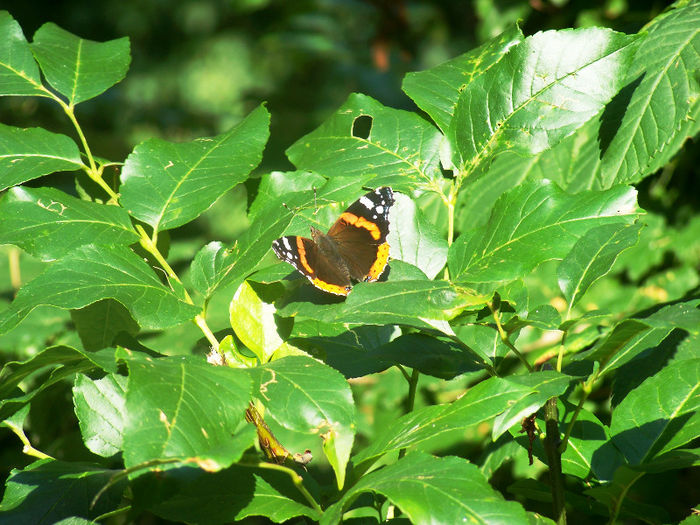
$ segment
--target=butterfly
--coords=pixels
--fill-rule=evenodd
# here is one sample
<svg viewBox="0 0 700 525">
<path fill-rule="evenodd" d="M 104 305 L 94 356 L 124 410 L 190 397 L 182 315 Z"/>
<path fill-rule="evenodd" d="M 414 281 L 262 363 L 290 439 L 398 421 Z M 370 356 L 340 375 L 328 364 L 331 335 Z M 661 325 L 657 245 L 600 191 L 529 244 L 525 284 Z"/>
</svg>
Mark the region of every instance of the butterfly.
<svg viewBox="0 0 700 525">
<path fill-rule="evenodd" d="M 276 239 L 272 244 L 273 250 L 279 259 L 292 265 L 316 287 L 332 294 L 347 296 L 355 282 L 377 281 L 387 266 L 389 255 L 389 245 L 387 241 L 389 230 L 389 211 L 394 201 L 393 190 L 389 187 L 381 187 L 362 196 L 345 210 L 326 234 L 312 226 L 310 238 L 298 236 L 287 236 Z"/>
</svg>

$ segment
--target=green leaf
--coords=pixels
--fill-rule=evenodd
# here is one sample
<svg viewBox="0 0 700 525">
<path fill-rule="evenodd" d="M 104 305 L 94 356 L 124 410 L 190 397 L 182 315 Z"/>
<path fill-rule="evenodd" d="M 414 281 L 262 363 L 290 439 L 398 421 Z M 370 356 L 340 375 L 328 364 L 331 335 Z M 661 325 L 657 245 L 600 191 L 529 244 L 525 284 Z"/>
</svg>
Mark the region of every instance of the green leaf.
<svg viewBox="0 0 700 525">
<path fill-rule="evenodd" d="M 600 482 L 612 481 L 615 470 L 624 462 L 624 458 L 611 442 L 609 429 L 599 421 L 597 417 L 586 409 L 582 409 L 577 413 L 576 406 L 560 399 L 558 403 L 560 437 L 564 435 L 575 413 L 577 418 L 573 426 L 565 451 L 561 454 L 562 471 L 566 474 L 572 475 L 584 480 L 593 475 Z M 543 463 L 547 464 L 548 460 L 541 440 L 536 440 L 533 444 L 533 452 Z M 529 444 L 527 437 L 521 434 L 517 439 L 526 449 Z M 545 422 L 542 417 L 538 417 L 539 428 L 545 428 Z"/>
<path fill-rule="evenodd" d="M 679 447 L 700 436 L 700 359 L 692 359 L 669 364 L 658 373 L 646 380 L 623 399 L 613 412 L 610 429 L 613 442 L 625 456 L 631 465 L 642 464 L 652 460 L 656 456 Z"/>
<path fill-rule="evenodd" d="M 122 332 L 133 336 L 138 333 L 139 327 L 130 314 L 128 309 L 120 303 L 112 299 L 104 299 L 80 309 L 70 310 L 71 318 L 85 350 L 93 351 L 112 346 L 116 337 Z"/>
<path fill-rule="evenodd" d="M 75 516 L 92 519 L 117 508 L 126 487 L 126 480 L 122 479 L 109 486 L 92 507 L 92 499 L 106 486 L 119 471 L 105 469 L 93 464 L 52 460 L 39 460 L 21 470 L 13 469 L 7 481 L 3 498 L 0 504 L 0 522 L 17 524 L 41 524 L 56 523 L 63 519 Z"/>
<path fill-rule="evenodd" d="M 200 312 L 197 307 L 180 301 L 173 292 L 164 286 L 145 262 L 127 248 L 95 245 L 87 245 L 79 248 L 69 255 L 51 265 L 39 276 L 22 287 L 10 307 L 0 314 L 0 333 L 4 333 L 18 324 L 27 314 L 39 305 L 51 305 L 66 309 L 80 308 L 106 298 L 113 298 L 124 305 L 142 328 L 153 329 L 173 326 L 192 318 Z"/>
<path fill-rule="evenodd" d="M 432 280 L 446 264 L 448 247 L 447 242 L 441 235 L 435 226 L 426 219 L 422 212 L 410 198 L 395 192 L 395 203 L 391 213 L 390 233 L 388 239 L 392 259 L 399 259 L 420 268 Z"/>
<path fill-rule="evenodd" d="M 117 453 L 122 449 L 123 437 L 123 424 L 127 378 L 116 374 L 111 374 L 101 379 L 93 380 L 82 374 L 77 374 L 73 389 L 73 400 L 75 412 L 79 422 L 82 436 L 86 447 L 95 454 L 105 457 L 109 457 Z"/>
<path fill-rule="evenodd" d="M 124 78 L 130 64 L 130 45 L 127 37 L 101 43 L 82 39 L 49 22 L 43 25 L 36 31 L 31 48 L 49 84 L 68 99 L 69 104 L 74 105 L 99 95 Z"/>
<path fill-rule="evenodd" d="M 9 190 L 0 203 L 0 243 L 15 245 L 34 256 L 46 260 L 57 259 L 72 252 L 79 247 L 99 240 L 99 244 L 120 245 L 128 245 L 137 242 L 139 237 L 132 227 L 128 214 L 121 207 L 104 205 L 78 199 L 52 188 L 15 187 Z"/>
<path fill-rule="evenodd" d="M 599 112 L 621 87 L 637 38 L 602 28 L 584 28 L 573 30 L 549 31 L 535 34 L 512 48 L 496 65 L 466 86 L 458 101 L 448 135 L 454 151 L 454 165 L 463 170 L 467 165 L 475 166 L 497 149 L 505 149 L 526 155 L 535 154 L 551 147 L 570 134 Z"/>
<path fill-rule="evenodd" d="M 340 372 L 347 378 L 361 377 L 373 373 L 383 371 L 391 365 L 391 361 L 385 360 L 382 354 L 384 344 L 389 342 L 398 332 L 398 328 L 394 326 L 382 326 L 364 325 L 349 329 L 312 320 L 295 320 L 292 333 L 288 342 L 298 348 L 319 359 Z"/>
<path fill-rule="evenodd" d="M 517 376 L 509 376 L 506 381 L 517 385 L 521 385 L 529 390 L 529 394 L 508 405 L 495 419 L 492 434 L 494 440 L 513 426 L 520 423 L 524 417 L 531 415 L 544 405 L 548 399 L 558 396 L 564 393 L 573 379 L 572 377 L 553 371 L 541 371 Z"/>
<path fill-rule="evenodd" d="M 247 281 L 239 286 L 230 303 L 229 310 L 231 326 L 241 342 L 257 356 L 261 363 L 266 363 L 278 348 L 283 344 L 283 340 L 279 333 L 278 322 L 274 305 L 264 301 L 256 292 L 256 291 Z"/>
<path fill-rule="evenodd" d="M 65 135 L 52 133 L 41 128 L 19 128 L 0 124 L 0 191 L 18 184 L 58 171 L 70 171 L 84 168 L 78 148 L 74 141 Z"/>
<path fill-rule="evenodd" d="M 302 319 L 312 319 L 331 324 L 347 324 L 351 325 L 370 324 L 376 325 L 401 324 L 420 328 L 435 329 L 452 332 L 443 324 L 467 306 L 477 302 L 473 297 L 463 293 L 448 282 L 440 281 L 409 280 L 389 282 L 358 283 L 342 303 L 320 305 L 311 303 L 303 299 L 299 302 L 291 302 L 278 310 L 280 316 Z"/>
<path fill-rule="evenodd" d="M 428 187 L 440 176 L 439 153 L 442 136 L 437 129 L 414 113 L 388 108 L 368 96 L 353 93 L 343 106 L 321 126 L 299 140 L 287 150 L 288 158 L 300 169 L 308 169 L 329 177 L 356 177 L 371 174 L 376 176 L 371 183 L 377 187 L 386 185 L 406 192 L 418 186 Z M 370 126 L 369 132 L 358 129 L 364 121 Z"/>
<path fill-rule="evenodd" d="M 298 516 L 305 516 L 318 521 L 319 515 L 307 505 L 287 473 L 261 468 L 254 468 L 235 465 L 225 470 L 213 473 L 187 467 L 163 472 L 150 473 L 135 480 L 134 485 L 135 504 L 163 518 L 176 522 L 199 523 L 228 523 L 241 520 L 248 516 L 263 516 L 276 523 L 281 523 Z"/>
<path fill-rule="evenodd" d="M 444 133 L 448 132 L 460 94 L 470 82 L 487 71 L 501 60 L 511 47 L 522 41 L 523 37 L 522 33 L 517 26 L 512 26 L 497 37 L 482 45 L 457 57 L 425 71 L 407 73 L 402 84 L 403 91 L 414 100 L 417 106 L 428 114 Z"/>
<path fill-rule="evenodd" d="M 0 11 L 0 95 L 25 95 L 46 96 L 41 81 L 39 69 L 33 57 L 29 46 L 19 25 L 7 11 Z"/>
<path fill-rule="evenodd" d="M 641 225 L 637 224 L 628 225 L 622 224 L 606 224 L 590 230 L 581 237 L 561 262 L 558 269 L 558 283 L 569 305 L 569 311 L 580 299 L 592 283 L 609 272 L 617 257 L 621 252 L 637 243 Z"/>
<path fill-rule="evenodd" d="M 4 365 L 0 374 L 0 421 L 5 419 L 27 404 L 35 396 L 55 384 L 66 379 L 71 379 L 78 373 L 99 370 L 109 372 L 116 372 L 116 363 L 113 349 L 107 349 L 97 352 L 88 352 L 66 346 L 56 346 L 45 349 L 25 362 L 9 362 Z M 36 384 L 26 392 L 20 389 L 18 385 L 25 384 L 28 378 L 39 371 L 47 371 L 48 367 L 52 368 L 49 376 L 41 382 Z"/>
<path fill-rule="evenodd" d="M 251 381 L 243 370 L 209 365 L 199 358 L 189 357 L 169 357 L 157 359 L 128 358 L 129 378 L 127 387 L 124 426 L 124 464 L 128 468 L 153 460 L 179 459 L 194 463 L 209 471 L 216 471 L 227 467 L 239 459 L 242 453 L 253 444 L 255 432 L 253 427 L 244 422 L 244 413 L 250 398 Z"/>
<path fill-rule="evenodd" d="M 532 388 L 522 384 L 496 377 L 492 377 L 478 384 L 457 400 L 448 404 L 429 406 L 402 416 L 380 435 L 376 436 L 369 446 L 354 457 L 353 461 L 356 466 L 390 452 L 419 444 L 445 433 L 457 430 L 463 431 L 468 426 L 487 422 L 503 412 L 510 405 L 533 394 Z"/>
<path fill-rule="evenodd" d="M 283 427 L 300 433 L 320 435 L 325 443 L 332 439 L 333 447 L 324 447 L 324 451 L 335 473 L 339 489 L 343 487 L 346 467 L 355 436 L 355 409 L 349 385 L 343 376 L 333 369 L 311 358 L 299 356 L 289 356 L 249 370 L 257 382 L 254 390 L 267 409 L 266 415 Z"/>
<path fill-rule="evenodd" d="M 464 373 L 482 370 L 484 367 L 479 354 L 470 352 L 464 348 L 450 341 L 437 338 L 423 334 L 414 334 L 410 333 L 401 336 L 382 346 L 376 351 L 371 354 L 373 358 L 392 364 L 401 364 L 417 370 L 425 374 L 444 379 L 451 379 Z"/>
<path fill-rule="evenodd" d="M 633 188 L 621 186 L 600 192 L 589 191 L 573 195 L 565 193 L 549 181 L 526 183 L 504 194 L 497 202 L 487 225 L 464 234 L 452 245 L 448 259 L 450 274 L 457 282 L 485 285 L 491 289 L 523 277 L 540 264 L 548 260 L 564 258 L 579 239 L 594 227 L 612 223 L 630 223 L 640 214 L 636 204 L 636 192 Z"/>
<path fill-rule="evenodd" d="M 186 143 L 172 143 L 159 139 L 150 139 L 138 145 L 128 157 L 122 171 L 121 201 L 131 215 L 153 227 L 156 232 L 186 224 L 208 209 L 221 195 L 246 179 L 248 175 L 259 163 L 269 134 L 269 112 L 261 105 L 241 122 L 223 134 L 210 138 L 202 138 Z"/>
<path fill-rule="evenodd" d="M 458 457 L 437 458 L 423 453 L 416 452 L 408 455 L 396 463 L 362 477 L 360 481 L 344 494 L 342 499 L 327 510 L 320 521 L 322 525 L 336 524 L 341 521 L 344 509 L 363 492 L 373 492 L 382 494 L 398 507 L 414 523 L 457 523 L 466 522 L 490 524 L 529 524 L 527 515 L 519 503 L 506 501 L 500 493 L 491 487 L 477 467 Z"/>
<path fill-rule="evenodd" d="M 694 3 L 671 10 L 664 15 L 658 17 L 645 28 L 648 34 L 641 42 L 627 76 L 628 86 L 623 91 L 625 106 L 617 110 L 623 115 L 616 133 L 605 152 L 602 164 L 602 175 L 604 179 L 613 179 L 619 182 L 635 182 L 664 166 L 658 162 L 660 156 L 667 162 L 668 156 L 664 150 L 673 142 L 674 149 L 680 148 L 688 129 L 684 125 L 700 107 L 697 71 L 700 66 L 700 34 L 697 29 L 700 24 L 700 5 Z M 679 133 L 681 141 L 673 141 Z"/>
</svg>

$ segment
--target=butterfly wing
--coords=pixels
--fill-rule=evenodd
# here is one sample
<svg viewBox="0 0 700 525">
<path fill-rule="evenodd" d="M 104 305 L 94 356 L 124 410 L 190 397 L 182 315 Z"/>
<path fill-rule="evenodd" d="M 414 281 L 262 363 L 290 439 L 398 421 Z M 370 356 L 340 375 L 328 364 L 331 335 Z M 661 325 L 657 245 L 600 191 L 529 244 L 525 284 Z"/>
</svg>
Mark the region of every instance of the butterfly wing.
<svg viewBox="0 0 700 525">
<path fill-rule="evenodd" d="M 313 285 L 324 291 L 339 295 L 347 295 L 351 288 L 351 282 L 348 276 L 343 274 L 342 270 L 336 267 L 327 258 L 322 257 L 315 242 L 311 239 L 298 236 L 286 236 L 275 240 L 272 244 L 273 250 L 279 259 L 292 265 L 303 275 L 309 279 Z"/>
<path fill-rule="evenodd" d="M 334 241 L 350 272 L 351 277 L 358 281 L 375 281 L 381 276 L 388 262 L 389 246 L 386 240 L 389 230 L 389 210 L 394 201 L 392 188 L 382 187 L 361 197 L 356 201 L 345 211 L 331 228 L 327 235 Z"/>
</svg>

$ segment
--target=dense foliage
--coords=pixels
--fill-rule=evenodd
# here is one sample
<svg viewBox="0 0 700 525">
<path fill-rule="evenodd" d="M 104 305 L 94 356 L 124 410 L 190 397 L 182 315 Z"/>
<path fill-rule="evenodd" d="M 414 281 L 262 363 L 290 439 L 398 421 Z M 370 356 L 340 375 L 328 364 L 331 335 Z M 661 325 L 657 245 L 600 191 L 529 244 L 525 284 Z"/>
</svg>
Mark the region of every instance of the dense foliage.
<svg viewBox="0 0 700 525">
<path fill-rule="evenodd" d="M 697 501 L 700 425 L 700 227 L 698 194 L 687 191 L 698 155 L 692 140 L 700 128 L 700 1 L 679 1 L 634 33 L 596 26 L 525 33 L 514 20 L 526 13 L 514 8 L 509 25 L 488 24 L 491 2 L 478 1 L 484 43 L 443 63 L 404 75 L 401 88 L 416 107 L 398 110 L 366 94 L 352 93 L 311 132 L 299 135 L 285 153 L 294 170 L 275 171 L 275 111 L 239 100 L 212 136 L 177 140 L 160 132 L 146 133 L 125 157 L 104 158 L 81 122 L 79 109 L 101 99 L 126 77 L 132 60 L 129 38 L 85 40 L 53 23 L 42 24 L 29 41 L 11 12 L 0 11 L 0 92 L 14 109 L 0 125 L 0 266 L 4 306 L 0 311 L 0 422 L 6 478 L 0 520 L 10 523 L 169 521 L 216 524 L 246 519 L 264 522 L 527 523 L 676 522 L 690 515 Z M 322 293 L 272 255 L 271 242 L 285 234 L 308 235 L 309 224 L 325 230 L 361 194 L 380 185 L 393 187 L 390 268 L 380 282 L 356 284 L 346 299 Z M 28 101 L 61 110 L 65 123 L 19 121 Z M 385 40 L 376 39 L 372 52 L 377 69 L 393 57 Z"/>
</svg>

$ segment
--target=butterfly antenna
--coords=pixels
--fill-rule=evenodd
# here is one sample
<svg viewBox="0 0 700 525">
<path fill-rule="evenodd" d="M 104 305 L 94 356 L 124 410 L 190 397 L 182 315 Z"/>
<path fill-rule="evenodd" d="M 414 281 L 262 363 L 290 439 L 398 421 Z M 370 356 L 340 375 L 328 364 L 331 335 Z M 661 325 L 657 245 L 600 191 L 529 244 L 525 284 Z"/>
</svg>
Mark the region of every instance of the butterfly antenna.
<svg viewBox="0 0 700 525">
<path fill-rule="evenodd" d="M 318 209 L 316 197 L 317 197 L 317 191 L 315 186 L 313 187 L 314 195 L 314 209 L 315 207 L 314 215 L 316 215 L 318 213 L 319 209 Z"/>
</svg>

